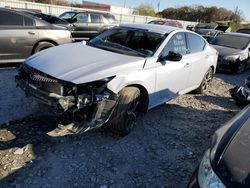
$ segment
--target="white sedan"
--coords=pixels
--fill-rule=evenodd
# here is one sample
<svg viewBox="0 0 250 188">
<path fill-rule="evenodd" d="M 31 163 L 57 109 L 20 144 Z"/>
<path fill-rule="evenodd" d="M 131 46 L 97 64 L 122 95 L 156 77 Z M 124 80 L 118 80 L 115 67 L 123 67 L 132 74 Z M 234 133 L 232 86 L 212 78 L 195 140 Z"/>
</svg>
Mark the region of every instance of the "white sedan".
<svg viewBox="0 0 250 188">
<path fill-rule="evenodd" d="M 203 93 L 207 88 L 212 80 L 216 67 L 218 55 L 216 50 L 212 47 L 200 36 L 193 32 L 168 26 L 155 25 L 149 24 L 127 24 L 116 27 L 101 34 L 88 42 L 74 43 L 51 48 L 38 53 L 27 59 L 21 67 L 16 78 L 17 83 L 25 92 L 29 96 L 33 96 L 48 104 L 64 114 L 68 114 L 75 118 L 84 119 L 82 130 L 86 130 L 104 125 L 114 132 L 124 135 L 130 131 L 139 112 L 144 112 L 156 106 L 166 102 L 178 96 L 194 90 L 199 93 Z"/>
</svg>

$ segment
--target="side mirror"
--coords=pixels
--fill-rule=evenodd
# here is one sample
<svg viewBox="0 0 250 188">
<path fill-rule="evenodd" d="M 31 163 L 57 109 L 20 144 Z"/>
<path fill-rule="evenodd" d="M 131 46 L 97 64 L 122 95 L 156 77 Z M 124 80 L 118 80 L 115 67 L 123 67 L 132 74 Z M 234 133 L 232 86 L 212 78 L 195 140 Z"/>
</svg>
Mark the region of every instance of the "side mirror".
<svg viewBox="0 0 250 188">
<path fill-rule="evenodd" d="M 159 61 L 167 61 L 165 60 L 174 61 L 180 61 L 182 59 L 182 55 L 178 53 L 172 52 L 174 51 L 169 51 L 168 55 L 166 56 L 161 56 L 159 59 Z"/>
</svg>

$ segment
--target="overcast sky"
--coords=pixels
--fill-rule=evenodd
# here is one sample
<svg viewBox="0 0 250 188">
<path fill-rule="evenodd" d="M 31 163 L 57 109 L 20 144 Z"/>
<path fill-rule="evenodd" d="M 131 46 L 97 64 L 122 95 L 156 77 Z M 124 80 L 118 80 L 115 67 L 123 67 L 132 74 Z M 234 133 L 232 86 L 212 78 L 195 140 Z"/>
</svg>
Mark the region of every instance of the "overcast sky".
<svg viewBox="0 0 250 188">
<path fill-rule="evenodd" d="M 107 4 L 110 4 L 116 6 L 124 6 L 124 2 L 126 2 L 126 7 L 133 8 L 138 6 L 139 5 L 147 3 L 148 4 L 152 4 L 155 8 L 156 11 L 157 9 L 157 3 L 160 2 L 160 10 L 170 7 L 173 7 L 187 5 L 195 5 L 212 6 L 223 7 L 230 10 L 234 10 L 237 6 L 243 12 L 244 16 L 247 21 L 250 21 L 250 0 L 87 0 L 89 1 Z M 82 2 L 82 0 L 71 0 L 74 2 Z"/>
</svg>

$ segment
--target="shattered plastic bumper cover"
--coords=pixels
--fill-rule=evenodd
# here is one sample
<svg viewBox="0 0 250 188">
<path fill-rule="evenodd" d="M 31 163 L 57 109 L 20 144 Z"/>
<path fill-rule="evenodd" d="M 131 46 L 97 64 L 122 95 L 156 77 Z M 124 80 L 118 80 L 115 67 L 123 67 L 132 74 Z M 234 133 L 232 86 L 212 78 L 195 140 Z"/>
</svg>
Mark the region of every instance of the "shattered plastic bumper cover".
<svg viewBox="0 0 250 188">
<path fill-rule="evenodd" d="M 55 112 L 63 113 L 67 113 L 72 115 L 79 114 L 83 115 L 86 111 L 88 121 L 85 126 L 81 128 L 81 132 L 83 130 L 90 129 L 95 127 L 99 127 L 103 124 L 107 122 L 111 116 L 117 104 L 118 99 L 118 95 L 107 89 L 106 89 L 100 93 L 96 93 L 88 94 L 90 93 L 77 94 L 65 96 L 55 93 L 47 91 L 42 87 L 39 88 L 40 84 L 36 85 L 32 83 L 32 80 L 30 84 L 30 75 L 27 77 L 23 77 L 20 74 L 16 76 L 16 81 L 17 85 L 24 91 L 27 96 L 32 96 L 36 98 L 42 102 L 54 108 Z M 89 109 L 90 106 L 92 110 Z"/>
<path fill-rule="evenodd" d="M 51 106 L 57 110 L 63 110 L 59 102 L 60 99 L 64 99 L 65 97 L 59 95 L 54 93 L 51 93 L 41 90 L 35 86 L 31 84 L 26 81 L 19 79 L 16 78 L 16 82 L 18 87 L 19 87 L 24 91 L 27 96 L 32 96 L 44 103 L 50 106 Z"/>
</svg>

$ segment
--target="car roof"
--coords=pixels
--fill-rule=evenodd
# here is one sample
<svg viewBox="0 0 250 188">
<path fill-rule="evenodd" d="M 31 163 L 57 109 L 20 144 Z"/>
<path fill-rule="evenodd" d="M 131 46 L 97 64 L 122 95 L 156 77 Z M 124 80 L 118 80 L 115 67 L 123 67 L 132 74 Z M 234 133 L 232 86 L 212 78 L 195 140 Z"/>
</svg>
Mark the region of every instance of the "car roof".
<svg viewBox="0 0 250 188">
<path fill-rule="evenodd" d="M 242 33 L 233 32 L 229 33 L 225 33 L 222 35 L 227 35 L 240 36 L 250 38 L 250 34 Z"/>
<path fill-rule="evenodd" d="M 35 21 L 37 26 L 51 26 L 51 24 L 41 19 L 40 19 L 37 17 L 26 12 L 21 11 L 13 9 L 3 8 L 0 7 L 0 11 L 6 11 L 11 12 L 24 16 L 29 17 L 29 18 L 34 20 Z"/>
<path fill-rule="evenodd" d="M 222 30 L 210 29 L 198 29 L 201 31 L 220 31 Z"/>
<path fill-rule="evenodd" d="M 121 27 L 126 27 L 134 29 L 138 29 L 145 30 L 158 33 L 163 34 L 168 34 L 172 32 L 172 31 L 179 30 L 184 30 L 176 27 L 175 27 L 164 25 L 147 24 L 120 24 Z"/>
<path fill-rule="evenodd" d="M 62 14 L 66 12 L 75 13 L 77 14 L 82 13 L 91 13 L 104 15 L 108 15 L 112 16 L 114 15 L 109 13 L 103 12 L 98 12 L 86 10 L 87 11 L 83 10 L 79 10 L 81 11 L 74 10 L 76 11 L 72 10 L 74 11 L 66 11 L 62 13 Z"/>
</svg>

